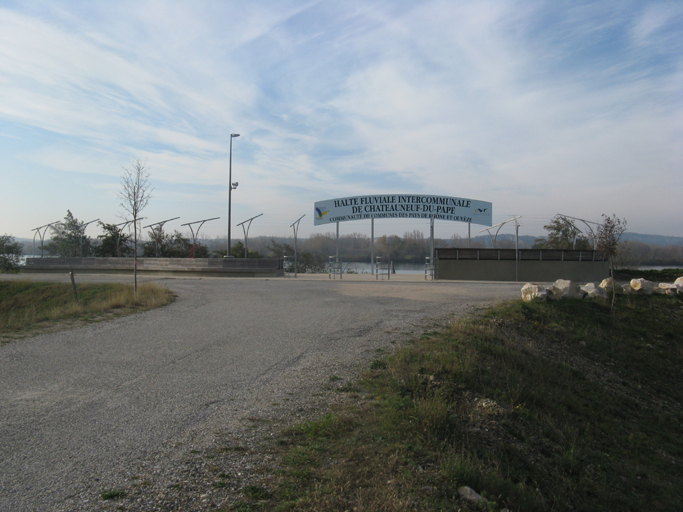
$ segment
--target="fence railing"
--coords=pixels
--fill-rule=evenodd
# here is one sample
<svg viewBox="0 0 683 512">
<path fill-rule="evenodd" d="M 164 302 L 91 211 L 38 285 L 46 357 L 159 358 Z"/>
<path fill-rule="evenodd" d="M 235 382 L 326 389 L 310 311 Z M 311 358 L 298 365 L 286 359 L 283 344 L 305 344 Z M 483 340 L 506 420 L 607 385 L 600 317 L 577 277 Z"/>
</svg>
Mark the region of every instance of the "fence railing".
<svg viewBox="0 0 683 512">
<path fill-rule="evenodd" d="M 483 249 L 461 248 L 436 248 L 435 252 L 438 260 L 516 260 L 519 254 L 519 261 L 607 261 L 608 257 L 602 253 L 592 250 L 569 250 L 541 249 L 521 249 L 517 251 L 514 249 Z"/>
</svg>

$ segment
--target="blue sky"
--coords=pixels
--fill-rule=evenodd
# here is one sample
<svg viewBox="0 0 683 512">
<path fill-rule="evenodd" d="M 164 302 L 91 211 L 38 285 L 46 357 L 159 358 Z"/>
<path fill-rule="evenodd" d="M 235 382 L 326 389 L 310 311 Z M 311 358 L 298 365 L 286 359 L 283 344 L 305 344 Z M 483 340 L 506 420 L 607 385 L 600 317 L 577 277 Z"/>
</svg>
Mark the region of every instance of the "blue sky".
<svg viewBox="0 0 683 512">
<path fill-rule="evenodd" d="M 1 167 L 0 232 L 30 239 L 31 229 L 64 217 L 68 208 L 81 221 L 121 222 L 120 176 L 134 158 L 147 159 L 154 193 L 144 215 L 151 223 L 180 215 L 165 228 L 185 230 L 179 224 L 220 216 L 203 227 L 202 236 L 225 236 L 227 229 L 227 189 L 230 133 L 240 133 L 233 146 L 233 178 L 240 186 L 232 193 L 233 239 L 242 235 L 236 223 L 263 212 L 252 224 L 250 235 L 291 235 L 290 224 L 305 213 L 298 236 L 324 232 L 313 224 L 313 202 L 325 199 L 379 193 L 418 193 L 457 196 L 493 202 L 494 223 L 522 214 L 520 234 L 541 235 L 543 225 L 557 212 L 598 222 L 603 212 L 627 219 L 630 232 L 683 236 L 683 2 L 605 1 L 266 1 L 64 1 L 0 0 L 0 143 Z M 426 221 L 377 220 L 375 235 L 429 229 Z M 437 221 L 437 236 L 467 235 L 466 224 Z M 341 233 L 370 232 L 369 221 L 341 224 Z M 100 231 L 92 224 L 86 233 L 95 237 Z"/>
</svg>

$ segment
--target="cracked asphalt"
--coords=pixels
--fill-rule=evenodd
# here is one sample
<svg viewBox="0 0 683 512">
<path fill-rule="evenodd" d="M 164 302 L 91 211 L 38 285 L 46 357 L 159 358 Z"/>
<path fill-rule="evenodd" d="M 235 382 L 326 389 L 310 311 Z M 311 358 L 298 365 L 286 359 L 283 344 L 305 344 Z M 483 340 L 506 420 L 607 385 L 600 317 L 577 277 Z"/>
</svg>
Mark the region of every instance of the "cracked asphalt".
<svg viewBox="0 0 683 512">
<path fill-rule="evenodd" d="M 397 276 L 385 282 L 363 274 L 330 281 L 326 275 L 267 279 L 153 279 L 178 293 L 176 302 L 164 308 L 62 332 L 26 338 L 0 346 L 0 511 L 102 510 L 109 506 L 98 498 L 102 490 L 128 486 L 132 475 L 153 473 L 160 482 L 172 482 L 173 461 L 179 454 L 207 447 L 217 436 L 246 429 L 244 419 L 260 416 L 277 406 L 291 415 L 334 375 L 352 380 L 364 363 L 421 331 L 428 323 L 445 322 L 491 302 L 518 297 L 521 283 L 425 282 L 421 276 Z M 78 276 L 79 281 L 131 281 L 128 277 Z M 67 281 L 64 275 L 19 276 L 23 278 Z"/>
</svg>

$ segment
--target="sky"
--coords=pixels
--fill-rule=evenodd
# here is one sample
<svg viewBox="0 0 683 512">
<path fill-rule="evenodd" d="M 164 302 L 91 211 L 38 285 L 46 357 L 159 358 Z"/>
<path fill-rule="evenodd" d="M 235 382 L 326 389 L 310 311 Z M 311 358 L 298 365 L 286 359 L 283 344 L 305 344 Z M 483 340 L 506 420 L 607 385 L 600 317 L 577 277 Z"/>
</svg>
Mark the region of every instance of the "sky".
<svg viewBox="0 0 683 512">
<path fill-rule="evenodd" d="M 372 194 L 435 194 L 492 202 L 494 225 L 520 214 L 520 235 L 543 235 L 543 226 L 557 213 L 597 222 L 604 213 L 626 219 L 628 231 L 683 237 L 683 2 L 614 0 L 338 1 L 101 0 L 0 0 L 0 234 L 33 239 L 35 228 L 59 220 L 70 210 L 79 221 L 122 222 L 121 177 L 136 159 L 146 162 L 154 192 L 143 214 L 149 224 L 174 217 L 164 228 L 190 233 L 182 224 L 220 216 L 202 226 L 201 237 L 226 237 L 231 133 L 239 133 L 232 146 L 232 179 L 240 184 L 232 193 L 232 239 L 244 236 L 237 224 L 256 215 L 248 235 L 288 236 L 300 216 L 299 238 L 330 231 L 330 226 L 313 226 L 313 203 L 325 199 Z M 428 220 L 376 220 L 374 236 L 429 230 Z M 467 223 L 436 221 L 436 237 L 467 236 Z M 370 221 L 341 222 L 340 233 L 370 233 Z M 85 232 L 92 237 L 102 233 L 95 222 Z M 500 232 L 515 233 L 511 223 Z M 472 225 L 472 237 L 484 227 Z"/>
</svg>

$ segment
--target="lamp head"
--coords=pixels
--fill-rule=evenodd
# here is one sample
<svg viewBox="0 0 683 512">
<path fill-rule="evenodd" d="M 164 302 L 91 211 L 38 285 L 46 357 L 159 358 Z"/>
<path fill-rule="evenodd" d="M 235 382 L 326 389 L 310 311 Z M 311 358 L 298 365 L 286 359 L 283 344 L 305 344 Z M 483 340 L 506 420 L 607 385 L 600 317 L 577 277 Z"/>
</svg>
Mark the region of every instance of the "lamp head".
<svg viewBox="0 0 683 512">
<path fill-rule="evenodd" d="M 231 188 L 234 189 L 236 189 L 238 186 L 238 182 L 235 182 L 231 184 Z"/>
<path fill-rule="evenodd" d="M 231 138 L 235 137 L 239 137 L 241 135 L 239 134 L 233 134 L 235 133 L 231 134 Z"/>
</svg>

